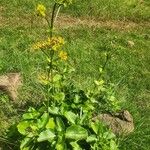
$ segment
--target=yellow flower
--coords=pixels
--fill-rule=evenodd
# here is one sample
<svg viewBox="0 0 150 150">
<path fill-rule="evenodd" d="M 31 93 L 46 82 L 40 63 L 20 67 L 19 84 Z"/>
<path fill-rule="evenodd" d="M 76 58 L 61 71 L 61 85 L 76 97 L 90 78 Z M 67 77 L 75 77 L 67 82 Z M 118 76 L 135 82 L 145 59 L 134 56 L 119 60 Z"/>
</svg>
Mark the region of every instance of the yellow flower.
<svg viewBox="0 0 150 150">
<path fill-rule="evenodd" d="M 64 46 L 64 39 L 61 37 L 51 37 L 53 38 L 49 39 L 53 50 L 55 51 L 59 49 L 63 44 Z"/>
<path fill-rule="evenodd" d="M 51 37 L 53 38 L 48 38 L 47 40 L 39 42 L 33 45 L 32 47 L 34 50 L 39 49 L 48 49 L 48 48 L 53 50 L 56 51 L 62 46 L 63 46 L 64 42 L 64 39 L 61 37 Z"/>
<path fill-rule="evenodd" d="M 62 51 L 60 51 L 59 55 L 58 55 L 61 60 L 67 60 L 68 57 L 66 52 Z"/>
<path fill-rule="evenodd" d="M 63 38 L 62 37 L 58 37 L 58 40 L 61 45 L 64 45 L 65 42 Z"/>
<path fill-rule="evenodd" d="M 47 48 L 48 46 L 46 41 L 43 41 L 35 43 L 32 47 L 34 50 Z"/>
<path fill-rule="evenodd" d="M 41 15 L 43 17 L 47 16 L 46 15 L 46 9 L 44 5 L 40 4 L 39 3 L 36 9 L 36 10 L 40 16 Z"/>
</svg>

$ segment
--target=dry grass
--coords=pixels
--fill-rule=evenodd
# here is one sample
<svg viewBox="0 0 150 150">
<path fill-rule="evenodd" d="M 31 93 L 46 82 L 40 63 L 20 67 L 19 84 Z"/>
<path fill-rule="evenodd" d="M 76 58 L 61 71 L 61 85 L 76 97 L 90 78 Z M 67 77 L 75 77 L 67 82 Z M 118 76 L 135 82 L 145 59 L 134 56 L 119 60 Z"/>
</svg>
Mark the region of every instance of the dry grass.
<svg viewBox="0 0 150 150">
<path fill-rule="evenodd" d="M 63 15 L 61 15 L 57 20 L 56 24 L 57 24 L 58 28 L 59 27 L 63 26 L 64 28 L 73 27 L 84 26 L 100 28 L 103 27 L 115 29 L 122 30 L 130 30 L 140 28 L 144 26 L 146 27 L 150 27 L 150 26 L 149 22 L 145 22 L 137 23 L 130 21 L 121 21 L 113 20 L 97 21 L 96 19 L 84 18 L 74 18 L 69 16 Z"/>
<path fill-rule="evenodd" d="M 125 31 L 129 31 L 135 29 L 143 28 L 144 27 L 148 28 L 150 27 L 150 23 L 146 21 L 137 23 L 138 22 L 128 21 L 110 20 L 101 20 L 97 21 L 95 17 L 95 19 L 82 17 L 78 18 L 72 17 L 68 15 L 61 14 L 57 19 L 56 22 L 56 26 L 59 28 L 66 28 L 83 26 L 91 28 L 91 27 L 96 28 L 104 28 L 102 27 L 118 30 Z M 41 18 L 38 18 L 33 14 L 28 13 L 28 14 L 15 15 L 15 13 L 13 17 L 7 17 L 3 14 L 5 14 L 5 9 L 2 5 L 0 8 L 0 15 L 1 13 L 0 20 L 0 27 L 8 26 L 9 27 L 14 28 L 22 26 L 27 27 L 27 28 L 30 27 L 34 26 L 35 27 L 41 26 L 42 27 L 46 25 L 46 23 L 43 19 L 43 21 L 41 21 Z"/>
</svg>

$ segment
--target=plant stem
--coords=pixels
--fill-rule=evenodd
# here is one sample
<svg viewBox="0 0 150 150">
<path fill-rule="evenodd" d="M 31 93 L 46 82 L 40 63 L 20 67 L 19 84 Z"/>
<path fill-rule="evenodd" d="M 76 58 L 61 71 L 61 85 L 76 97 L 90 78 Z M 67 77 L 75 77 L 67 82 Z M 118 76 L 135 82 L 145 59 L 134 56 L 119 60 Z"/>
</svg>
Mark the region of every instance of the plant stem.
<svg viewBox="0 0 150 150">
<path fill-rule="evenodd" d="M 55 3 L 53 7 L 51 19 L 51 20 L 50 24 L 49 22 L 46 17 L 47 22 L 50 29 L 50 38 L 54 37 L 53 36 L 54 20 L 56 7 L 57 5 L 57 3 Z M 50 74 L 52 74 L 52 70 L 53 68 L 52 69 L 52 64 L 54 52 L 51 53 L 51 50 L 49 56 L 50 54 L 49 58 L 50 56 L 50 61 L 48 73 L 48 81 L 50 77 Z"/>
<path fill-rule="evenodd" d="M 58 15 L 60 11 L 60 9 L 62 5 L 59 5 L 55 16 L 54 23 L 57 19 Z"/>
<path fill-rule="evenodd" d="M 45 17 L 45 19 L 47 23 L 50 30 L 51 30 L 51 26 L 49 21 L 47 17 Z M 50 32 L 51 34 L 51 31 Z"/>
<path fill-rule="evenodd" d="M 45 56 L 49 57 L 49 56 L 42 48 L 41 50 L 45 55 Z"/>
<path fill-rule="evenodd" d="M 48 71 L 48 80 L 50 80 L 52 88 L 51 91 L 51 95 L 53 96 L 54 90 L 53 79 L 53 63 L 54 51 L 52 50 L 51 49 L 49 55 L 50 61 Z M 53 32 L 55 17 L 55 12 L 57 7 L 57 3 L 55 3 L 53 7 L 51 19 L 50 24 L 49 22 L 46 17 L 46 20 L 50 29 L 50 38 L 54 37 L 53 36 Z M 50 103 L 49 93 L 50 91 L 50 83 L 48 86 L 48 92 L 47 107 L 48 110 Z M 52 97 L 51 96 L 51 100 L 53 100 L 53 97 Z M 58 15 L 58 11 L 57 10 L 57 14 L 56 17 Z"/>
<path fill-rule="evenodd" d="M 106 57 L 106 59 L 104 64 L 102 68 L 102 70 L 105 70 L 105 68 L 109 60 L 109 54 L 107 52 Z"/>
<path fill-rule="evenodd" d="M 53 7 L 52 15 L 51 18 L 50 31 L 50 36 L 52 39 L 53 35 L 53 31 L 54 25 L 54 20 L 55 14 L 57 3 L 55 3 Z"/>
</svg>

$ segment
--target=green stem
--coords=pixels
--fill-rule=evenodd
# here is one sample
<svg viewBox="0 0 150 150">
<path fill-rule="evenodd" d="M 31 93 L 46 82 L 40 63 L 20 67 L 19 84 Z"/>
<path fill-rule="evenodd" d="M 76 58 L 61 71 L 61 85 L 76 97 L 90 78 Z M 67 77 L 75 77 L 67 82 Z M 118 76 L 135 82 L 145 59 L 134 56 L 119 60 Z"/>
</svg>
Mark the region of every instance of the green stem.
<svg viewBox="0 0 150 150">
<path fill-rule="evenodd" d="M 51 23 L 48 23 L 50 22 L 46 19 L 49 27 L 50 29 L 50 36 L 52 39 L 53 35 L 54 22 L 55 12 L 57 4 L 56 2 L 53 7 L 51 19 Z M 53 67 L 52 69 L 53 60 L 54 52 L 51 53 L 51 50 L 49 56 L 50 54 L 49 58 L 50 56 L 50 61 L 48 73 L 48 80 L 50 76 L 51 73 L 52 75 L 52 71 Z"/>
<path fill-rule="evenodd" d="M 49 58 L 49 56 L 42 48 L 41 50 L 45 55 L 46 56 Z"/>
<path fill-rule="evenodd" d="M 47 17 L 45 17 L 45 19 L 48 25 L 49 29 L 51 30 L 51 25 Z M 51 32 L 51 31 L 50 31 L 50 32 Z"/>
<path fill-rule="evenodd" d="M 102 70 L 105 70 L 105 68 L 109 60 L 109 54 L 107 52 L 105 62 L 102 68 Z"/>
<path fill-rule="evenodd" d="M 52 80 L 50 81 L 51 83 L 52 88 L 51 91 L 52 96 L 54 92 L 53 77 L 53 63 L 54 51 L 52 50 L 51 49 L 49 55 L 50 61 L 48 71 L 48 80 Z M 53 32 L 55 17 L 55 12 L 57 7 L 57 3 L 55 3 L 53 7 L 51 19 L 50 24 L 49 22 L 46 17 L 46 20 L 50 29 L 50 38 L 54 37 L 53 36 Z M 48 104 L 47 108 L 49 108 L 50 102 L 49 94 L 50 90 L 50 85 L 48 85 L 48 93 L 47 106 Z M 52 102 L 53 101 L 53 97 L 51 97 Z"/>
<path fill-rule="evenodd" d="M 58 10 L 57 7 L 57 3 L 55 3 L 53 7 L 51 18 L 51 19 L 50 23 L 49 20 L 45 17 L 46 20 L 48 24 L 48 26 L 50 30 L 50 38 L 54 37 L 53 36 L 54 23 L 57 17 L 61 7 L 61 5 L 58 6 Z M 52 88 L 51 89 L 51 95 L 53 96 L 54 90 L 53 75 L 53 64 L 54 52 L 51 48 L 48 58 L 49 56 L 50 60 L 48 71 L 47 70 L 48 76 L 47 74 L 48 80 L 50 80 Z M 50 90 L 50 84 L 48 84 L 48 88 L 47 92 L 48 90 L 47 104 L 47 108 L 49 108 L 50 102 L 49 94 Z M 53 103 L 53 98 L 52 96 L 51 99 Z M 56 11 L 57 8 L 57 13 Z"/>
<path fill-rule="evenodd" d="M 53 7 L 52 15 L 51 18 L 50 31 L 50 37 L 52 38 L 53 37 L 53 33 L 54 23 L 55 14 L 57 3 L 55 3 Z"/>
</svg>

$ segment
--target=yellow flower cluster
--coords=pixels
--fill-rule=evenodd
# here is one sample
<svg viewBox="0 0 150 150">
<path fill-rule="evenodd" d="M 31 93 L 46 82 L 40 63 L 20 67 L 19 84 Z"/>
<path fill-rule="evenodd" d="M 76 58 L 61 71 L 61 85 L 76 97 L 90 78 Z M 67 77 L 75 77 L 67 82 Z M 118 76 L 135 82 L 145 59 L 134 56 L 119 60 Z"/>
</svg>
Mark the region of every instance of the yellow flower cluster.
<svg viewBox="0 0 150 150">
<path fill-rule="evenodd" d="M 34 50 L 40 49 L 44 49 L 48 47 L 47 42 L 46 41 L 43 41 L 35 43 L 32 47 Z"/>
<path fill-rule="evenodd" d="M 39 3 L 36 9 L 36 10 L 38 14 L 39 15 L 43 17 L 47 16 L 46 15 L 46 9 L 44 5 L 40 4 Z"/>
<path fill-rule="evenodd" d="M 61 37 L 51 37 L 53 38 L 48 38 L 47 40 L 39 42 L 33 45 L 33 48 L 34 50 L 39 49 L 48 49 L 48 48 L 53 50 L 56 51 L 62 46 L 65 44 L 63 43 L 65 43 L 63 38 Z"/>
<path fill-rule="evenodd" d="M 61 37 L 51 37 L 53 38 L 48 38 L 48 42 L 50 43 L 52 50 L 56 51 L 57 50 L 62 46 L 65 44 L 63 43 L 65 43 L 63 38 Z"/>
<path fill-rule="evenodd" d="M 60 56 L 58 57 L 62 60 L 67 60 L 68 57 L 66 52 L 64 51 L 60 51 L 58 56 Z"/>
<path fill-rule="evenodd" d="M 58 57 L 62 60 L 67 60 L 67 54 L 66 52 L 61 50 L 62 51 L 59 51 L 60 49 L 64 44 L 65 43 L 63 38 L 61 37 L 51 37 L 53 38 L 48 38 L 47 40 L 39 42 L 33 45 L 32 48 L 35 50 L 42 49 L 40 50 L 45 50 L 47 49 L 52 50 L 58 52 Z"/>
</svg>

